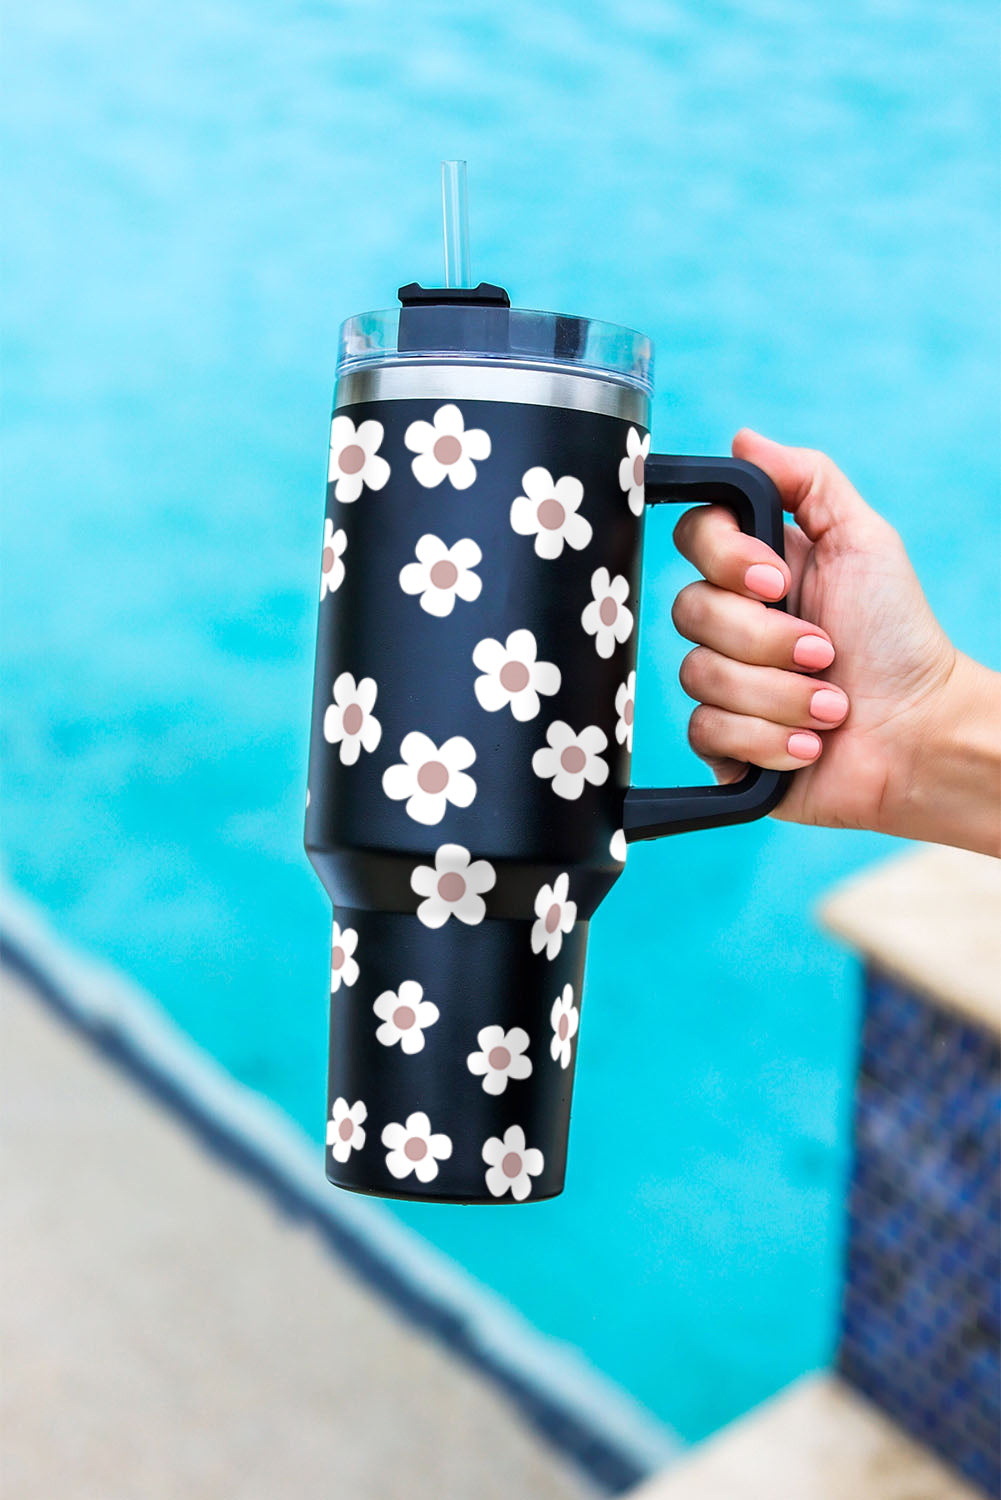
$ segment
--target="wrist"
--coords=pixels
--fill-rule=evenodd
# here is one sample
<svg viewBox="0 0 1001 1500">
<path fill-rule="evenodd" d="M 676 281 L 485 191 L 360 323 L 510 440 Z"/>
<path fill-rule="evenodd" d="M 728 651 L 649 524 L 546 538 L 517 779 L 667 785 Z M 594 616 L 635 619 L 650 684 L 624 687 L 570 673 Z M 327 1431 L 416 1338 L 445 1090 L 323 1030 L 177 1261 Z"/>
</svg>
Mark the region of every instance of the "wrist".
<svg viewBox="0 0 1001 1500">
<path fill-rule="evenodd" d="M 914 724 L 911 750 L 897 796 L 888 799 L 880 830 L 902 837 L 958 846 L 997 856 L 1001 853 L 1001 675 L 958 652 L 952 669 L 935 698 Z"/>
</svg>

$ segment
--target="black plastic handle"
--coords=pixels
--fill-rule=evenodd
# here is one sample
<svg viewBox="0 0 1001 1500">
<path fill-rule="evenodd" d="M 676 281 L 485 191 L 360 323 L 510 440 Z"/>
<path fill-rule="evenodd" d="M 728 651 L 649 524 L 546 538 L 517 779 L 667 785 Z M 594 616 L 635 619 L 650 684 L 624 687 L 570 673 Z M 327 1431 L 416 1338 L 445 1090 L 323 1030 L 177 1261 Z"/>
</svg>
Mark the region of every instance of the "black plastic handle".
<svg viewBox="0 0 1001 1500">
<path fill-rule="evenodd" d="M 737 459 L 652 455 L 645 462 L 645 495 L 647 504 L 676 503 L 687 505 L 706 503 L 724 505 L 734 513 L 742 530 L 761 539 L 783 557 L 783 511 L 779 494 L 769 477 L 754 465 Z M 730 784 L 658 789 L 630 788 L 625 795 L 624 830 L 627 842 L 754 820 L 776 808 L 787 788 L 791 774 L 751 766 L 742 780 Z"/>
</svg>

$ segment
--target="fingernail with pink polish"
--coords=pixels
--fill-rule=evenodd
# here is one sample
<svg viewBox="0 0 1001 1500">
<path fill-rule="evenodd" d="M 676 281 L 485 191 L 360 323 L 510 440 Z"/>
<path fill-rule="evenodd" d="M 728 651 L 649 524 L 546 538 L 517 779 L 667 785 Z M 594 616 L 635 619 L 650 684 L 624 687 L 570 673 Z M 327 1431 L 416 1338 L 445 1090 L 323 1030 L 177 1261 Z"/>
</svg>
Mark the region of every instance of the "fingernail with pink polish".
<svg viewBox="0 0 1001 1500">
<path fill-rule="evenodd" d="M 797 641 L 793 649 L 793 660 L 795 664 L 812 671 L 822 670 L 831 665 L 835 656 L 835 649 L 829 642 L 818 636 L 806 634 Z"/>
<path fill-rule="evenodd" d="M 781 598 L 785 592 L 786 586 L 785 579 L 781 571 L 777 567 L 766 564 L 756 564 L 749 567 L 744 576 L 745 587 L 767 601 L 775 601 Z"/>
<path fill-rule="evenodd" d="M 814 761 L 821 750 L 821 742 L 817 735 L 807 732 L 798 731 L 791 734 L 787 741 L 787 751 L 791 756 L 804 761 Z"/>
<path fill-rule="evenodd" d="M 837 688 L 820 688 L 810 698 L 810 712 L 813 717 L 825 723 L 839 723 L 846 715 L 848 708 L 847 696 Z"/>
</svg>

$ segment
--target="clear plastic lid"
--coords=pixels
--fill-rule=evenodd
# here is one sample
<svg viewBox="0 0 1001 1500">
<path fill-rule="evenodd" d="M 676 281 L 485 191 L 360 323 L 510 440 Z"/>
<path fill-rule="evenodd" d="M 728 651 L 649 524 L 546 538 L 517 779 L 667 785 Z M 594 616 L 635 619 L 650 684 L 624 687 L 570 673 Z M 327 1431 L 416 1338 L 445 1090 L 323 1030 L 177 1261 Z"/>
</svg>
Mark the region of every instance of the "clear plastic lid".
<svg viewBox="0 0 1001 1500">
<path fill-rule="evenodd" d="M 363 313 L 347 319 L 340 329 L 337 375 L 379 363 L 412 363 L 425 360 L 470 362 L 495 361 L 518 365 L 540 365 L 631 385 L 649 395 L 652 391 L 652 343 L 643 333 L 598 320 L 505 306 L 484 300 L 459 306 L 426 303 Z"/>
</svg>

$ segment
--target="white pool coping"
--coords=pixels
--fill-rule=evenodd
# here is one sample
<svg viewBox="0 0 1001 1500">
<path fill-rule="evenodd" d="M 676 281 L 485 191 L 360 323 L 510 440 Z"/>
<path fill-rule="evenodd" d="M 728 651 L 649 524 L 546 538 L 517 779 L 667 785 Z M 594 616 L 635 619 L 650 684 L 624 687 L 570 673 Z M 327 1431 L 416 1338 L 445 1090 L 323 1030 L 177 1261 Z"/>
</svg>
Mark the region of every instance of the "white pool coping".
<svg viewBox="0 0 1001 1500">
<path fill-rule="evenodd" d="M 1001 859 L 940 846 L 920 846 L 849 879 L 821 904 L 820 921 L 836 936 L 856 949 L 866 960 L 935 1003 L 995 1033 L 1001 1031 Z"/>
</svg>

